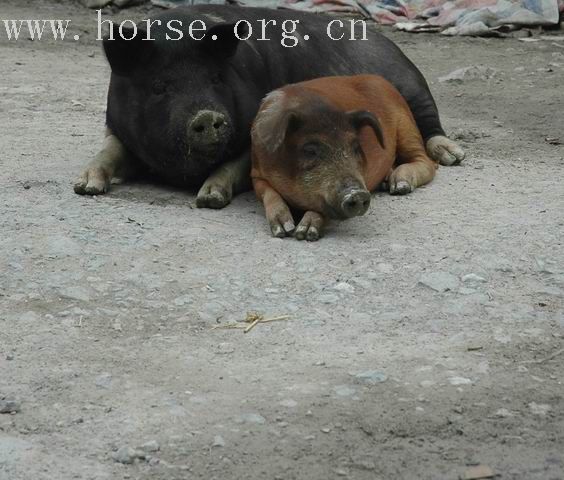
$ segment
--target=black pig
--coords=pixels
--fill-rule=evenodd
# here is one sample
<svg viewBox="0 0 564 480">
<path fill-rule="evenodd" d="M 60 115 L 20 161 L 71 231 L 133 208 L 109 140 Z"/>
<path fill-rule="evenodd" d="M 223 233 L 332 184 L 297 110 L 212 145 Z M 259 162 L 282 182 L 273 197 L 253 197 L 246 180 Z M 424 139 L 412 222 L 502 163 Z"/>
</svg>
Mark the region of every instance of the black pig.
<svg viewBox="0 0 564 480">
<path fill-rule="evenodd" d="M 149 42 L 146 29 L 138 28 L 136 38 L 124 40 L 114 31 L 115 40 L 104 39 L 104 49 L 112 70 L 108 98 L 105 146 L 89 164 L 75 185 L 78 194 L 100 194 L 106 192 L 113 181 L 127 178 L 140 168 L 148 169 L 170 183 L 188 187 L 200 187 L 197 198 L 198 207 L 221 208 L 229 203 L 234 193 L 250 188 L 250 128 L 261 101 L 267 93 L 284 85 L 319 77 L 371 73 L 381 75 L 392 83 L 406 99 L 424 139 L 429 156 L 443 164 L 452 164 L 463 160 L 464 153 L 457 144 L 447 139 L 441 125 L 437 108 L 424 77 L 393 42 L 375 31 L 368 31 L 366 40 L 351 40 L 351 23 L 334 24 L 333 36 L 344 34 L 343 40 L 333 41 L 328 35 L 328 25 L 334 19 L 328 16 L 291 11 L 206 5 L 169 10 L 152 18 Z M 289 48 L 282 45 L 282 21 L 300 20 L 294 35 L 299 45 Z M 198 38 L 205 33 L 205 38 L 196 41 L 189 35 L 188 26 L 196 20 L 204 21 L 207 32 L 197 31 Z M 271 41 L 261 41 L 261 20 L 275 20 L 277 27 L 269 23 L 266 37 Z M 237 33 L 242 38 L 251 37 L 243 42 L 236 37 L 234 27 L 239 20 L 247 20 L 253 31 L 240 24 Z M 175 41 L 165 39 L 178 37 L 169 27 L 179 28 L 181 21 L 185 38 Z M 133 37 L 132 29 L 122 28 L 124 38 Z"/>
</svg>

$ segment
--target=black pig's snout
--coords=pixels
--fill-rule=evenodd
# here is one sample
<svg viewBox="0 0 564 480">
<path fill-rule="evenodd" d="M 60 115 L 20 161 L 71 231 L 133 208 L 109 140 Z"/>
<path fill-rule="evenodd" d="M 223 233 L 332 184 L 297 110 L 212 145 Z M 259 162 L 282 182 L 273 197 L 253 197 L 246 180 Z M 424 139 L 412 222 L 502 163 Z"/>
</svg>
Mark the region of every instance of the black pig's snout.
<svg viewBox="0 0 564 480">
<path fill-rule="evenodd" d="M 367 211 L 370 205 L 371 197 L 369 192 L 364 189 L 351 189 L 344 192 L 341 198 L 340 208 L 342 215 L 346 218 L 350 218 L 364 215 Z"/>
<path fill-rule="evenodd" d="M 200 110 L 189 123 L 188 130 L 188 136 L 191 146 L 206 150 L 212 147 L 216 146 L 224 140 L 227 134 L 227 119 L 225 115 L 221 113 L 209 110 Z"/>
</svg>

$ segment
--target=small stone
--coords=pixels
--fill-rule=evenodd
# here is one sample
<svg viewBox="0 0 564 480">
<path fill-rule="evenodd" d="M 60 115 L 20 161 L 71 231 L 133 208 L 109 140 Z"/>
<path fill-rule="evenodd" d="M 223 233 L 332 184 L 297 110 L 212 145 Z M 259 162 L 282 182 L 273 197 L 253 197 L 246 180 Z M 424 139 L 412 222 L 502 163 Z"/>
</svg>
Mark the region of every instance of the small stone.
<svg viewBox="0 0 564 480">
<path fill-rule="evenodd" d="M 438 292 L 443 292 L 456 290 L 458 288 L 459 284 L 457 277 L 447 272 L 438 271 L 436 272 L 428 272 L 423 274 L 420 278 L 419 283 L 432 289 Z"/>
<path fill-rule="evenodd" d="M 289 399 L 285 399 L 287 400 L 282 400 L 280 403 L 281 406 L 289 408 L 293 408 L 297 406 L 298 404 L 295 400 Z"/>
<path fill-rule="evenodd" d="M 337 396 L 344 397 L 352 396 L 356 393 L 356 389 L 352 388 L 347 385 L 342 385 L 334 387 L 334 390 Z"/>
<path fill-rule="evenodd" d="M 528 405 L 533 415 L 544 416 L 547 414 L 550 409 L 550 405 L 544 404 L 537 404 L 536 402 L 532 402 Z"/>
<path fill-rule="evenodd" d="M 91 299 L 90 291 L 85 288 L 78 286 L 70 286 L 72 287 L 67 287 L 60 290 L 61 297 L 66 298 L 72 300 L 87 302 Z"/>
<path fill-rule="evenodd" d="M 106 389 L 110 387 L 112 379 L 112 375 L 109 373 L 103 373 L 96 378 L 95 383 L 96 386 L 102 388 L 106 388 Z"/>
<path fill-rule="evenodd" d="M 113 1 L 111 0 L 81 0 L 82 4 L 88 8 L 93 9 L 99 9 L 104 7 L 108 5 Z"/>
<path fill-rule="evenodd" d="M 490 467 L 483 465 L 477 465 L 471 467 L 466 470 L 461 478 L 463 480 L 476 480 L 494 478 L 495 474 Z"/>
<path fill-rule="evenodd" d="M 462 83 L 466 81 L 479 80 L 489 80 L 497 75 L 497 70 L 490 67 L 480 66 L 471 66 L 455 70 L 444 76 L 438 78 L 439 82 L 444 83 Z"/>
<path fill-rule="evenodd" d="M 225 442 L 224 438 L 220 435 L 216 435 L 213 442 L 212 447 L 225 447 Z"/>
<path fill-rule="evenodd" d="M 47 248 L 47 253 L 56 257 L 73 256 L 79 255 L 83 251 L 79 244 L 70 238 L 62 236 L 58 236 L 50 238 Z"/>
<path fill-rule="evenodd" d="M 158 442 L 156 440 L 152 440 L 142 444 L 139 448 L 139 449 L 145 452 L 156 452 L 160 450 L 160 446 Z"/>
<path fill-rule="evenodd" d="M 424 388 L 428 388 L 435 385 L 437 383 L 431 380 L 424 380 L 420 382 L 420 386 Z"/>
<path fill-rule="evenodd" d="M 355 378 L 364 383 L 371 385 L 375 385 L 384 382 L 388 379 L 387 375 L 381 372 L 374 370 L 368 370 L 355 375 Z"/>
<path fill-rule="evenodd" d="M 469 273 L 471 274 L 467 274 L 462 277 L 462 281 L 465 283 L 484 283 L 488 281 L 485 278 L 473 273 Z"/>
<path fill-rule="evenodd" d="M 7 354 L 5 358 L 6 358 L 7 361 L 11 361 L 14 360 L 14 355 L 10 354 Z"/>
<path fill-rule="evenodd" d="M 126 464 L 130 464 L 134 463 L 136 459 L 144 459 L 145 457 L 144 453 L 136 450 L 134 448 L 127 446 L 123 446 L 111 455 L 115 461 L 119 463 Z"/>
<path fill-rule="evenodd" d="M 188 295 L 185 295 L 178 297 L 173 301 L 174 305 L 179 306 L 184 306 L 184 305 L 192 303 L 192 297 Z"/>
<path fill-rule="evenodd" d="M 262 416 L 258 414 L 254 413 L 246 413 L 248 414 L 243 414 L 238 417 L 237 422 L 238 423 L 247 423 L 260 424 L 264 424 L 266 423 L 266 419 Z"/>
<path fill-rule="evenodd" d="M 230 343 L 226 342 L 221 342 L 223 343 L 218 344 L 216 353 L 221 354 L 230 354 L 234 352 L 235 350 L 234 346 Z"/>
<path fill-rule="evenodd" d="M 464 385 L 469 385 L 473 383 L 471 379 L 463 377 L 452 377 L 448 379 L 450 384 L 455 386 Z"/>
<path fill-rule="evenodd" d="M 346 282 L 341 282 L 334 286 L 334 290 L 335 290 L 347 293 L 354 293 L 355 289 L 352 285 Z"/>
<path fill-rule="evenodd" d="M 493 414 L 497 417 L 503 418 L 512 417 L 513 415 L 513 413 L 507 409 L 505 408 L 500 408 Z"/>
<path fill-rule="evenodd" d="M 338 302 L 339 300 L 338 296 L 334 294 L 324 294 L 319 297 L 320 302 L 324 304 L 334 304 Z"/>
<path fill-rule="evenodd" d="M 4 399 L 0 399 L 0 414 L 13 414 L 19 412 L 21 407 L 20 402 L 16 401 L 15 399 L 11 399 L 3 398 Z"/>
<path fill-rule="evenodd" d="M 327 427 L 325 427 L 321 429 L 321 433 L 322 432 L 327 434 L 331 432 L 331 429 Z"/>
</svg>

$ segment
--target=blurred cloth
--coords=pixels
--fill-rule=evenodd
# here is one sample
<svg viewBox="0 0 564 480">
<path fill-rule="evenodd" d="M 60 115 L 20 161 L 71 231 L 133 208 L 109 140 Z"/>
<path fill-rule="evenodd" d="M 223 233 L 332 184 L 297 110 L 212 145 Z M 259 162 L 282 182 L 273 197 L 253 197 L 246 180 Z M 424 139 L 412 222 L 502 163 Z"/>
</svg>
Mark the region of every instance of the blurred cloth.
<svg viewBox="0 0 564 480">
<path fill-rule="evenodd" d="M 285 8 L 303 11 L 320 12 L 344 12 L 361 14 L 381 24 L 394 25 L 399 29 L 412 32 L 427 31 L 439 31 L 446 35 L 468 35 L 481 36 L 496 35 L 523 27 L 557 25 L 564 10 L 564 0 L 152 0 L 153 4 L 164 7 L 184 5 L 219 4 L 235 4 L 245 6 L 276 8 Z"/>
</svg>

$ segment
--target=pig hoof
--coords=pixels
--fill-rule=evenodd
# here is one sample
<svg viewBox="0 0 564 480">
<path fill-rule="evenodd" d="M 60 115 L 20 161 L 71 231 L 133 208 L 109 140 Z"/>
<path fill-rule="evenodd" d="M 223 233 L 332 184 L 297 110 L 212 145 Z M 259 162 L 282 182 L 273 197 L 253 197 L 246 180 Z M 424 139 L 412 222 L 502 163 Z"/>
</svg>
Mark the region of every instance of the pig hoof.
<svg viewBox="0 0 564 480">
<path fill-rule="evenodd" d="M 294 235 L 297 240 L 318 241 L 321 237 L 321 231 L 323 223 L 323 218 L 320 214 L 313 212 L 306 212 L 303 217 L 300 223 L 296 229 Z"/>
<path fill-rule="evenodd" d="M 296 229 L 295 236 L 297 240 L 317 241 L 320 237 L 320 232 L 316 227 L 312 226 L 301 226 Z"/>
<path fill-rule="evenodd" d="M 98 195 L 106 193 L 109 189 L 110 181 L 103 169 L 99 168 L 90 168 L 85 170 L 74 185 L 74 192 L 81 195 Z"/>
<path fill-rule="evenodd" d="M 390 183 L 390 194 L 393 195 L 405 195 L 410 193 L 414 190 L 413 189 L 412 185 L 408 182 L 404 180 L 398 180 L 400 181 Z"/>
<path fill-rule="evenodd" d="M 223 208 L 231 202 L 231 195 L 224 189 L 218 186 L 208 186 L 204 185 L 198 193 L 196 201 L 196 206 L 199 208 L 204 208 L 219 209 Z"/>
<path fill-rule="evenodd" d="M 280 238 L 285 238 L 286 236 L 291 235 L 295 228 L 294 222 L 292 220 L 280 221 L 276 220 L 275 222 L 271 224 L 271 230 L 273 237 Z"/>
<path fill-rule="evenodd" d="M 429 156 L 434 160 L 438 162 L 442 165 L 449 166 L 461 163 L 465 156 L 465 152 L 458 144 L 444 136 L 439 135 L 430 138 L 426 144 L 426 149 Z"/>
</svg>

